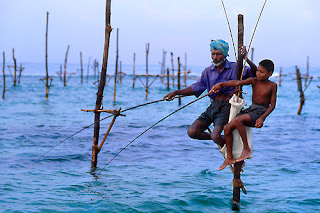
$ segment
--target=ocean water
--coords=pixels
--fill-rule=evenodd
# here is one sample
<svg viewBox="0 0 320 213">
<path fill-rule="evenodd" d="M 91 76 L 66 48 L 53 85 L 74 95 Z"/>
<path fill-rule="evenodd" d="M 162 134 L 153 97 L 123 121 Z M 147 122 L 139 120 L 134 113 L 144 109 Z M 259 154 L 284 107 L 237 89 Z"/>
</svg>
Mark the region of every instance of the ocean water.
<svg viewBox="0 0 320 213">
<path fill-rule="evenodd" d="M 45 87 L 40 78 L 38 70 L 26 70 L 19 85 L 13 88 L 11 78 L 7 76 L 7 91 L 4 100 L 0 100 L 1 118 L 0 135 L 0 212 L 232 212 L 232 175 L 229 169 L 217 171 L 224 160 L 216 145 L 211 141 L 199 141 L 188 138 L 186 131 L 188 127 L 209 104 L 209 98 L 202 99 L 174 114 L 137 139 L 107 166 L 107 162 L 143 131 L 173 111 L 195 99 L 195 97 L 184 97 L 180 107 L 177 100 L 170 102 L 161 102 L 124 112 L 127 117 L 118 117 L 98 157 L 98 167 L 95 173 L 90 173 L 93 127 L 85 129 L 64 142 L 62 140 L 94 122 L 94 113 L 81 111 L 81 109 L 93 109 L 95 105 L 97 87 L 93 82 L 97 80 L 93 75 L 81 85 L 79 75 L 71 77 L 66 88 L 55 74 L 48 101 L 45 97 Z M 247 194 L 241 193 L 240 212 L 320 212 L 320 148 L 319 144 L 320 130 L 320 90 L 317 86 L 320 82 L 316 77 L 305 92 L 306 100 L 301 116 L 297 115 L 299 100 L 296 82 L 287 76 L 278 90 L 277 109 L 266 119 L 263 129 L 253 129 L 254 150 L 252 159 L 247 160 L 241 178 L 246 186 Z M 144 103 L 161 99 L 168 91 L 159 79 L 155 80 L 146 99 L 143 84 L 138 80 L 132 89 L 132 76 L 129 71 L 121 84 L 117 84 L 117 100 L 113 104 L 113 80 L 105 87 L 103 105 L 105 109 L 124 109 Z M 101 121 L 100 142 L 111 121 L 110 118 Z M 246 102 L 251 103 L 251 87 L 244 87 Z M 2 92 L 3 81 L 1 75 L 0 86 Z M 101 119 L 109 115 L 102 114 Z M 188 80 L 189 84 L 196 80 Z"/>
</svg>

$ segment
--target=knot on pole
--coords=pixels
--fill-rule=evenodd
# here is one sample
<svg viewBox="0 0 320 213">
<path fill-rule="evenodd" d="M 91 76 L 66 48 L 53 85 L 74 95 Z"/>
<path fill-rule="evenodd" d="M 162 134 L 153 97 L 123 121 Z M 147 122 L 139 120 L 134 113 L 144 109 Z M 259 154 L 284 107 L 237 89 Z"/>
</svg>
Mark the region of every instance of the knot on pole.
<svg viewBox="0 0 320 213">
<path fill-rule="evenodd" d="M 244 186 L 245 186 L 244 183 L 240 180 L 242 179 L 233 179 L 233 187 L 236 187 L 241 188 L 244 194 L 247 194 L 246 190 Z"/>
</svg>

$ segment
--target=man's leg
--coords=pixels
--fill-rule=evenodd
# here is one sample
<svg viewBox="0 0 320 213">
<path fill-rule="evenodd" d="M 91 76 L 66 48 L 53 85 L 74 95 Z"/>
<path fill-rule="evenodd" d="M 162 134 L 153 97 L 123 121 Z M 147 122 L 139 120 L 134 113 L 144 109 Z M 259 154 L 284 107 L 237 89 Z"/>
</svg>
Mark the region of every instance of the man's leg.
<svg viewBox="0 0 320 213">
<path fill-rule="evenodd" d="M 197 119 L 190 125 L 187 132 L 190 138 L 201 140 L 211 140 L 210 134 L 204 131 L 208 128 L 209 125 L 203 121 Z"/>
</svg>

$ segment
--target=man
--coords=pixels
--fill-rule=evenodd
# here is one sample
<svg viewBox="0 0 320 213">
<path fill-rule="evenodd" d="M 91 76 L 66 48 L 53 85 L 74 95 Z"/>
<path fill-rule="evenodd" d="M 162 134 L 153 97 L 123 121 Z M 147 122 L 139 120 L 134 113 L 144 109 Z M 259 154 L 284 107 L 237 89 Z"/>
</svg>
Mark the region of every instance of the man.
<svg viewBox="0 0 320 213">
<path fill-rule="evenodd" d="M 167 94 L 164 98 L 169 101 L 173 100 L 176 95 L 183 95 L 187 96 L 194 95 L 198 97 L 206 90 L 209 92 L 214 85 L 220 82 L 223 82 L 231 80 L 237 80 L 237 62 L 231 62 L 226 59 L 228 55 L 229 47 L 228 43 L 220 39 L 212 40 L 210 47 L 212 60 L 212 64 L 203 71 L 200 78 L 193 84 L 181 90 L 176 90 Z M 229 100 L 236 88 L 230 87 L 219 90 L 219 92 L 209 95 L 211 101 L 210 105 L 189 127 L 187 132 L 190 138 L 201 140 L 212 140 L 220 146 L 222 147 L 224 143 L 224 140 L 221 135 L 224 125 L 228 123 L 230 108 Z M 243 79 L 250 77 L 255 76 L 256 66 L 249 60 L 247 60 L 252 69 L 248 67 L 244 68 Z M 211 134 L 205 131 L 212 123 L 214 124 L 214 128 Z M 242 49 L 242 53 L 246 56 L 246 51 Z"/>
</svg>

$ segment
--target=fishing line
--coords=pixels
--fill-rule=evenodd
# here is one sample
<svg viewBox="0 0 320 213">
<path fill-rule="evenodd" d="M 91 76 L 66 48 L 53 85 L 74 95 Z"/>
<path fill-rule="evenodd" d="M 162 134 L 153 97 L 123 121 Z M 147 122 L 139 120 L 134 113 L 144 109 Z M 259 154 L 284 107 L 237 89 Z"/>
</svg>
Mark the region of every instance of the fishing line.
<svg viewBox="0 0 320 213">
<path fill-rule="evenodd" d="M 252 35 L 251 38 L 248 49 L 247 56 L 248 54 L 250 50 L 251 45 L 253 40 L 254 34 L 255 36 L 256 29 L 258 24 L 263 11 L 266 3 L 268 1 L 266 0 L 265 1 L 263 5 L 258 18 L 256 24 Z M 247 57 L 246 57 L 244 61 L 243 67 L 241 75 L 240 80 L 242 80 L 244 70 L 246 62 L 247 62 Z"/>
<path fill-rule="evenodd" d="M 161 119 L 157 122 L 148 128 L 140 134 L 130 142 L 115 155 L 112 159 L 108 161 L 106 165 L 101 169 L 97 175 L 99 175 L 114 159 L 124 150 L 129 146 L 136 140 L 152 128 L 167 118 L 184 108 L 201 99 L 211 94 L 210 91 L 209 93 L 198 98 L 192 101 L 180 108 L 172 112 L 166 116 Z"/>
<path fill-rule="evenodd" d="M 67 140 L 71 138 L 75 135 L 81 132 L 86 129 L 87 129 L 93 125 L 95 124 L 93 123 L 89 125 L 85 127 L 84 127 L 78 131 L 71 135 L 66 138 L 52 147 L 46 152 L 39 157 L 36 161 L 40 160 L 43 157 L 47 154 L 52 150 Z M 140 107 L 163 101 L 167 100 L 165 99 L 158 99 L 160 100 L 153 101 L 146 103 L 135 106 L 124 110 L 120 111 L 121 113 L 127 111 Z M 100 119 L 100 121 L 102 121 L 113 116 L 114 115 L 110 115 L 104 118 Z M 177 96 L 177 98 L 186 97 L 182 95 L 181 96 Z M 36 162 L 33 162 L 35 163 L 31 166 L 32 169 Z"/>
<path fill-rule="evenodd" d="M 234 41 L 232 32 L 231 28 L 227 14 L 223 0 L 221 0 L 221 1 L 224 11 L 228 25 L 229 30 L 233 46 L 235 56 L 235 60 L 237 60 L 236 50 Z"/>
</svg>

